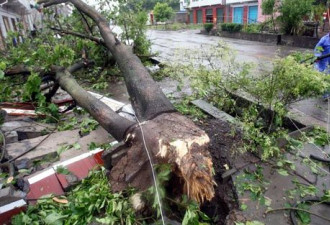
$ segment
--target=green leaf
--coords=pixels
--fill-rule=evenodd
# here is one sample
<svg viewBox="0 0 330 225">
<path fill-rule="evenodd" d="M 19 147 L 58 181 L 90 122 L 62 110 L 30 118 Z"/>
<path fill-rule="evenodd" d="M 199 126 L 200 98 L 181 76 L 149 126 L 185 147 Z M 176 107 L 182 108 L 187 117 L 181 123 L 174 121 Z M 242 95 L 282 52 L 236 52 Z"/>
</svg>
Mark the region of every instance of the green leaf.
<svg viewBox="0 0 330 225">
<path fill-rule="evenodd" d="M 278 169 L 277 171 L 280 175 L 284 176 L 288 176 L 289 175 L 287 170 L 283 169 Z"/>
<path fill-rule="evenodd" d="M 303 224 L 310 224 L 311 221 L 310 214 L 306 212 L 300 211 L 295 212 L 297 213 L 298 217 Z M 305 204 L 301 204 L 297 206 L 299 207 L 298 208 L 306 210 L 309 210 L 310 206 L 309 208 L 309 205 Z"/>
<path fill-rule="evenodd" d="M 44 224 L 51 225 L 62 225 L 63 223 L 63 219 L 66 218 L 67 218 L 67 216 L 59 214 L 55 212 L 53 212 L 47 216 L 44 221 L 46 223 Z"/>
<path fill-rule="evenodd" d="M 0 71 L 0 80 L 4 79 L 5 75 L 5 74 L 1 69 Z"/>
<path fill-rule="evenodd" d="M 88 147 L 89 150 L 93 150 L 97 148 L 98 148 L 98 146 L 95 142 L 91 142 L 88 146 Z"/>
<path fill-rule="evenodd" d="M 0 70 L 5 70 L 6 68 L 6 63 L 2 62 L 0 62 Z"/>
<path fill-rule="evenodd" d="M 58 166 L 56 170 L 56 172 L 60 174 L 69 175 L 71 172 L 66 168 L 62 166 Z"/>
<path fill-rule="evenodd" d="M 248 221 L 247 220 L 246 225 L 265 225 L 265 224 L 259 221 Z"/>
<path fill-rule="evenodd" d="M 242 211 L 244 211 L 249 207 L 245 204 L 241 204 L 240 208 L 241 208 Z"/>
<path fill-rule="evenodd" d="M 73 147 L 77 150 L 81 149 L 81 147 L 79 143 L 75 143 L 74 142 Z"/>
</svg>

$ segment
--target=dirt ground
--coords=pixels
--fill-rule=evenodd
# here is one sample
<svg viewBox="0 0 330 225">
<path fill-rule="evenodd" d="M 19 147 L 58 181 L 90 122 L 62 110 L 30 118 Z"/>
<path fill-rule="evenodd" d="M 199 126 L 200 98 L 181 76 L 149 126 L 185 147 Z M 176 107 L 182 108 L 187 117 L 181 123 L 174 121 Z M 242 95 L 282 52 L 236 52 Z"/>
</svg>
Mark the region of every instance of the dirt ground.
<svg viewBox="0 0 330 225">
<path fill-rule="evenodd" d="M 210 142 L 209 150 L 211 154 L 213 160 L 215 173 L 215 179 L 217 184 L 216 191 L 216 196 L 212 201 L 207 203 L 202 206 L 202 211 L 206 213 L 210 217 L 215 219 L 214 224 L 221 225 L 226 223 L 226 219 L 228 215 L 231 211 L 239 208 L 236 193 L 231 179 L 227 180 L 228 181 L 222 179 L 222 174 L 227 171 L 226 168 L 229 164 L 228 158 L 232 153 L 232 151 L 235 147 L 235 143 L 240 143 L 241 139 L 239 133 L 235 131 L 235 135 L 231 135 L 232 133 L 232 127 L 226 122 L 215 119 L 209 118 L 208 119 L 201 121 L 197 123 L 209 136 L 211 141 Z"/>
</svg>

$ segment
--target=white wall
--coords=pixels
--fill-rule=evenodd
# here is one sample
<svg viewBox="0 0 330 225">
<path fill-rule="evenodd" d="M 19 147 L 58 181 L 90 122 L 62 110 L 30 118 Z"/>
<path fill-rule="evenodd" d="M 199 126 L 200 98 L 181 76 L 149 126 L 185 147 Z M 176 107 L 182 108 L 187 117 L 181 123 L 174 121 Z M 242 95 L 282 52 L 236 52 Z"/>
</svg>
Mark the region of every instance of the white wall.
<svg viewBox="0 0 330 225">
<path fill-rule="evenodd" d="M 7 37 L 7 34 L 3 19 L 3 15 L 4 16 L 8 17 L 8 19 L 11 31 L 12 30 L 14 30 L 13 25 L 11 19 L 14 18 L 17 22 L 17 18 L 21 19 L 21 16 L 17 14 L 12 13 L 8 11 L 3 10 L 0 6 L 0 25 L 2 33 L 2 34 L 4 38 Z"/>
<path fill-rule="evenodd" d="M 241 3 L 243 3 L 252 2 L 253 0 L 226 0 L 226 4 Z M 254 0 L 256 1 L 257 1 L 259 0 Z"/>
<path fill-rule="evenodd" d="M 188 7 L 190 8 L 195 7 L 208 6 L 213 5 L 222 4 L 226 1 L 220 0 L 190 0 L 190 5 Z"/>
</svg>

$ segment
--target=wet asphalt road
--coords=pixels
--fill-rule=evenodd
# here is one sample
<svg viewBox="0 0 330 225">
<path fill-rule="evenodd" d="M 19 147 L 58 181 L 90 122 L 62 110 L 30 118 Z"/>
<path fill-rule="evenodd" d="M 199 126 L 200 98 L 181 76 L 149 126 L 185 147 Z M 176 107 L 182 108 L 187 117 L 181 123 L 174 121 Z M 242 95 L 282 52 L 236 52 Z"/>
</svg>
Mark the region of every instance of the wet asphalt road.
<svg viewBox="0 0 330 225">
<path fill-rule="evenodd" d="M 176 53 L 175 52 L 181 49 L 201 49 L 205 46 L 216 46 L 221 41 L 226 42 L 231 48 L 235 50 L 237 59 L 242 62 L 252 62 L 258 64 L 271 62 L 277 55 L 284 56 L 296 51 L 302 52 L 307 51 L 312 51 L 309 49 L 297 48 L 285 46 L 279 46 L 271 44 L 237 39 L 232 39 L 214 36 L 199 34 L 199 30 L 168 31 L 167 31 L 148 30 L 147 35 L 152 43 L 152 53 L 158 52 L 161 54 L 156 58 L 162 62 L 172 60 Z"/>
<path fill-rule="evenodd" d="M 177 55 L 177 51 L 184 49 L 190 49 L 194 50 L 201 49 L 205 46 L 216 46 L 221 41 L 226 42 L 236 53 L 236 59 L 241 62 L 251 62 L 260 66 L 256 69 L 257 73 L 261 73 L 264 67 L 271 67 L 271 63 L 277 56 L 282 57 L 296 51 L 303 52 L 311 52 L 313 49 L 307 49 L 284 46 L 278 46 L 273 44 L 226 38 L 199 34 L 199 30 L 167 31 L 150 30 L 146 33 L 152 44 L 152 52 L 154 53 L 158 52 L 160 54 L 155 58 L 162 62 L 177 60 L 184 61 L 184 57 L 178 58 Z M 290 106 L 290 115 L 307 125 L 318 125 L 324 127 L 325 129 L 329 129 L 330 117 L 330 103 L 322 101 L 320 97 L 303 100 L 295 103 Z M 170 79 L 166 79 L 160 82 L 160 85 L 166 94 L 176 93 L 176 82 Z M 185 90 L 189 93 L 189 89 Z"/>
</svg>

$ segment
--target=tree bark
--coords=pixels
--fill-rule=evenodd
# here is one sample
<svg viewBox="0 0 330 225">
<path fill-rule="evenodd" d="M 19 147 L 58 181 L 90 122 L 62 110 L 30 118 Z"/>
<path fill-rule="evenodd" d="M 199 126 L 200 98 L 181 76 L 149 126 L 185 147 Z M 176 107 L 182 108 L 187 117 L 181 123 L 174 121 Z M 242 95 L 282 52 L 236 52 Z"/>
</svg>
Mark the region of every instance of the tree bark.
<svg viewBox="0 0 330 225">
<path fill-rule="evenodd" d="M 113 190 L 119 191 L 129 186 L 144 190 L 153 184 L 148 160 L 147 151 L 151 153 L 152 163 L 169 163 L 172 167 L 172 175 L 179 180 L 177 187 L 173 188 L 199 202 L 212 199 L 214 195 L 214 180 L 212 174 L 212 163 L 211 158 L 207 150 L 209 139 L 206 133 L 198 127 L 190 120 L 176 112 L 173 106 L 153 80 L 147 70 L 143 65 L 138 57 L 134 54 L 114 36 L 107 21 L 95 10 L 79 0 L 69 0 L 75 7 L 93 20 L 99 28 L 103 41 L 116 60 L 123 74 L 133 107 L 138 119 L 138 124 L 134 125 L 130 122 L 125 121 L 111 110 L 109 110 L 96 99 L 91 98 L 74 80 L 66 70 L 59 70 L 56 76 L 61 86 L 84 108 L 106 129 L 120 141 L 125 134 L 124 144 L 115 149 L 104 154 L 105 165 L 110 165 L 110 180 Z"/>
<path fill-rule="evenodd" d="M 150 119 L 163 112 L 168 112 L 175 111 L 173 106 L 158 86 L 151 77 L 149 73 L 138 57 L 128 50 L 127 46 L 123 45 L 113 34 L 108 23 L 96 10 L 79 0 L 69 0 L 74 6 L 93 20 L 99 28 L 101 35 L 102 36 L 106 46 L 114 57 L 119 67 L 123 74 L 130 97 L 137 116 L 142 121 Z"/>
<path fill-rule="evenodd" d="M 83 89 L 74 79 L 69 71 L 75 70 L 80 65 L 76 64 L 67 70 L 63 68 L 53 67 L 57 72 L 56 75 L 56 79 L 61 87 L 71 95 L 75 100 L 77 104 L 89 112 L 93 118 L 95 118 L 103 128 L 109 132 L 117 141 L 122 141 L 128 128 L 135 124 L 135 123 L 124 118 L 120 116 L 106 105 L 106 104 L 96 98 Z"/>
<path fill-rule="evenodd" d="M 51 27 L 50 29 L 55 31 L 59 33 L 60 34 L 66 34 L 71 35 L 84 39 L 88 39 L 97 43 L 98 44 L 104 45 L 105 47 L 105 45 L 104 41 L 100 38 L 93 36 L 89 35 L 85 35 L 77 32 L 66 30 L 60 29 L 55 27 Z"/>
</svg>

